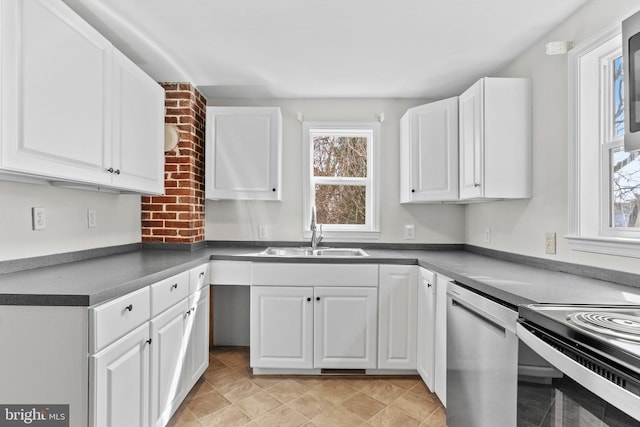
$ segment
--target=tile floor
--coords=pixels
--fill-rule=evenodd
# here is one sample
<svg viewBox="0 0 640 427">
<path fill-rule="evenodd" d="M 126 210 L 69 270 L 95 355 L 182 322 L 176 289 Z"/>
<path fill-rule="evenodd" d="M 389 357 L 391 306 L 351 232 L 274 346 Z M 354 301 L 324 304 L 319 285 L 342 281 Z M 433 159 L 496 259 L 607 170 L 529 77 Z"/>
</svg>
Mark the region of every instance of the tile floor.
<svg viewBox="0 0 640 427">
<path fill-rule="evenodd" d="M 372 378 L 335 376 L 327 377 L 272 377 L 253 376 L 249 367 L 249 350 L 245 347 L 216 347 L 210 353 L 210 366 L 183 403 L 169 423 L 169 427 L 245 426 L 249 427 L 264 426 L 286 427 L 290 426 L 319 427 L 382 426 L 405 427 L 419 426 L 446 427 L 445 410 L 435 394 L 430 393 L 418 377 Z"/>
</svg>

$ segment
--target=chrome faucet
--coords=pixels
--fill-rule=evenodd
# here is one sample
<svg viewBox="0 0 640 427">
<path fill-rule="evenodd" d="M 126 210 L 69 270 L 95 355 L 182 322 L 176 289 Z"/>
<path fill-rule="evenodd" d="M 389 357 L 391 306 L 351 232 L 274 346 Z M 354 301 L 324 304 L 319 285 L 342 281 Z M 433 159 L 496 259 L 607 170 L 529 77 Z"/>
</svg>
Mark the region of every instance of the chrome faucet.
<svg viewBox="0 0 640 427">
<path fill-rule="evenodd" d="M 312 231 L 311 244 L 312 250 L 316 250 L 318 244 L 322 241 L 323 237 L 322 232 L 322 224 L 319 225 L 320 234 L 318 236 L 316 233 L 317 226 L 316 225 L 316 210 L 314 205 L 311 210 L 311 219 L 310 230 Z"/>
</svg>

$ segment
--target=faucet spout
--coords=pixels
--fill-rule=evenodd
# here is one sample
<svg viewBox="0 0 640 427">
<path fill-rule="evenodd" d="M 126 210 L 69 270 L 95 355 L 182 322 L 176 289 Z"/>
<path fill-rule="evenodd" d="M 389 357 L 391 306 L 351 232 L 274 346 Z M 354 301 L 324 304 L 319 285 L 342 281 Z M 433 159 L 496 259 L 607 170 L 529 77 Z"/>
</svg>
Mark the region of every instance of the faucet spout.
<svg viewBox="0 0 640 427">
<path fill-rule="evenodd" d="M 311 210 L 311 220 L 310 229 L 312 232 L 311 240 L 311 244 L 312 250 L 316 250 L 318 244 L 322 241 L 323 237 L 322 232 L 322 223 L 319 227 L 320 231 L 320 235 L 317 235 L 316 212 L 315 206 L 313 206 Z"/>
</svg>

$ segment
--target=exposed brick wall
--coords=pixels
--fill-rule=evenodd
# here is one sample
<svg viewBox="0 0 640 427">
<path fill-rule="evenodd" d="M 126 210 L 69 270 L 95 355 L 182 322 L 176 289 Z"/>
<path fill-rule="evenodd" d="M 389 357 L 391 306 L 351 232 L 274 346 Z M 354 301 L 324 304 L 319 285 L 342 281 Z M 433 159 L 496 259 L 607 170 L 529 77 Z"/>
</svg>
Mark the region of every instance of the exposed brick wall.
<svg viewBox="0 0 640 427">
<path fill-rule="evenodd" d="M 204 211 L 205 207 L 204 190 L 204 167 L 206 99 L 190 83 L 161 83 L 165 91 L 165 123 L 176 124 L 180 135 L 178 147 L 173 151 L 165 153 L 165 194 L 157 196 L 142 196 L 142 242 L 169 243 L 195 243 L 204 240 Z"/>
</svg>

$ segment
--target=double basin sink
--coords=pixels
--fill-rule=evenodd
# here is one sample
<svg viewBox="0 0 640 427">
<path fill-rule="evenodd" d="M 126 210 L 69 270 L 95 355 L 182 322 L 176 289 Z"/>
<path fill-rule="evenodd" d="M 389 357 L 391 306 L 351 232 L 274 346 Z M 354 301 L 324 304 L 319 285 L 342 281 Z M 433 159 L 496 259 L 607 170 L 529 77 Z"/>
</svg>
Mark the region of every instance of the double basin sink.
<svg viewBox="0 0 640 427">
<path fill-rule="evenodd" d="M 319 247 L 315 249 L 308 247 L 269 247 L 256 255 L 261 256 L 295 257 L 359 257 L 368 256 L 368 254 L 363 250 L 359 248 L 335 248 Z"/>
</svg>

